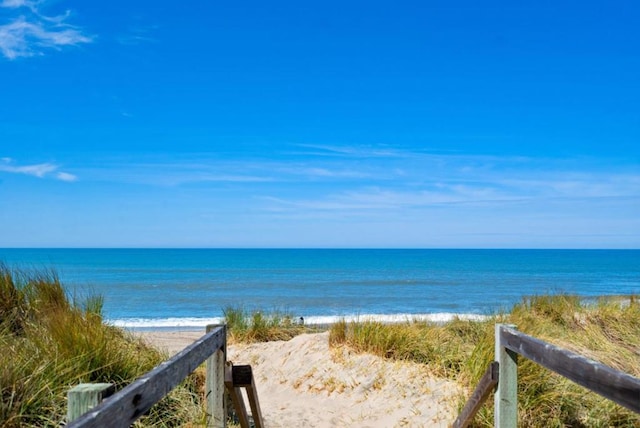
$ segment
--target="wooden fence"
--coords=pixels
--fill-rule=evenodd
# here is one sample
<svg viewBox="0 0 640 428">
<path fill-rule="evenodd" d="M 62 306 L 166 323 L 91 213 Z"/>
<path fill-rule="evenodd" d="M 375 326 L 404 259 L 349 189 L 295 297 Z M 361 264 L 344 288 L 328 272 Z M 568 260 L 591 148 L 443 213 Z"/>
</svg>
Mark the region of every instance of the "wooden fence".
<svg viewBox="0 0 640 428">
<path fill-rule="evenodd" d="M 255 426 L 261 428 L 262 422 L 250 366 L 240 366 L 234 367 L 226 362 L 226 326 L 207 326 L 207 333 L 175 356 L 155 368 L 115 394 L 109 396 L 113 391 L 111 384 L 82 384 L 69 391 L 68 422 L 67 427 L 74 428 L 105 427 L 127 427 L 150 410 L 152 406 L 165 396 L 206 360 L 205 396 L 207 401 L 207 427 L 226 428 L 227 414 L 225 392 L 225 385 L 229 391 L 243 428 L 249 427 L 248 416 L 237 388 L 243 387 L 247 389 Z M 239 378 L 242 384 L 233 383 L 235 376 Z"/>
<path fill-rule="evenodd" d="M 495 387 L 494 412 L 495 428 L 515 428 L 517 424 L 517 364 L 518 354 L 579 384 L 635 412 L 640 414 L 640 379 L 569 351 L 520 332 L 511 325 L 497 324 L 495 332 L 495 355 L 496 361 L 492 363 L 453 425 L 454 428 L 462 428 L 467 426 Z"/>
<path fill-rule="evenodd" d="M 207 360 L 205 391 L 207 402 L 207 427 L 226 428 L 227 414 L 225 392 L 226 386 L 242 428 L 248 428 L 250 423 L 239 388 L 246 388 L 255 427 L 262 428 L 263 424 L 252 372 L 250 366 L 234 366 L 226 362 L 226 326 L 208 326 L 206 334 L 169 360 L 161 364 L 120 391 L 107 398 L 113 391 L 112 384 L 82 384 L 69 391 L 69 410 L 67 427 L 76 428 L 101 427 L 126 427 L 148 412 L 150 408 L 181 382 L 203 362 Z M 511 325 L 497 324 L 495 331 L 495 357 L 496 361 L 492 362 L 452 427 L 457 428 L 466 427 L 495 388 L 494 407 L 495 428 L 515 428 L 517 424 L 517 361 L 519 355 L 537 363 L 635 412 L 640 414 L 640 379 L 518 331 Z"/>
</svg>

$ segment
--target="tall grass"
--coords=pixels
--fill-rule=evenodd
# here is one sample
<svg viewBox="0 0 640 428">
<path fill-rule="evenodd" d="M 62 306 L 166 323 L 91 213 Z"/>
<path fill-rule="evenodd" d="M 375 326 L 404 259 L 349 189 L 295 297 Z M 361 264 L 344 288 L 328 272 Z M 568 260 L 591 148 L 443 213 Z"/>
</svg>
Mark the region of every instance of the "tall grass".
<svg viewBox="0 0 640 428">
<path fill-rule="evenodd" d="M 84 300 L 68 299 L 63 286 L 54 272 L 19 271 L 0 265 L 0 372 L 0 425 L 6 427 L 31 426 L 60 426 L 66 415 L 66 392 L 74 385 L 84 382 L 112 382 L 119 389 L 163 361 L 167 357 L 125 331 L 103 323 L 101 312 L 102 300 L 94 296 Z M 199 419 L 201 412 L 200 399 L 197 392 L 197 380 L 191 379 L 154 408 L 149 416 L 139 426 L 181 426 L 184 420 Z"/>
<path fill-rule="evenodd" d="M 588 303 L 574 295 L 530 296 L 515 306 L 510 313 L 498 315 L 481 322 L 457 320 L 443 324 L 415 321 L 402 324 L 386 324 L 370 321 L 358 323 L 339 322 L 330 331 L 330 341 L 334 346 L 347 345 L 360 351 L 373 353 L 388 358 L 413 360 L 427 365 L 436 375 L 445 376 L 459 382 L 471 392 L 494 357 L 494 325 L 498 322 L 515 324 L 520 331 L 574 351 L 640 378 L 640 306 L 635 298 L 601 298 Z M 522 357 L 518 369 L 518 383 L 519 427 L 640 427 L 640 416 L 617 405 Z M 493 426 L 492 406 L 488 404 L 477 416 L 472 426 L 481 427 Z M 460 408 L 465 403 L 467 396 L 460 396 Z"/>
</svg>

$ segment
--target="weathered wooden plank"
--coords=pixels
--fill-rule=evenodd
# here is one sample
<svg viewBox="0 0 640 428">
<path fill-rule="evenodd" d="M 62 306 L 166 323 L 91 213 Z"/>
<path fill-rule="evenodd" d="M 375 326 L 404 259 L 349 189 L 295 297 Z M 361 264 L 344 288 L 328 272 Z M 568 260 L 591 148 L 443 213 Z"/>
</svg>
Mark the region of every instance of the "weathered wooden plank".
<svg viewBox="0 0 640 428">
<path fill-rule="evenodd" d="M 246 387 L 248 399 L 250 404 L 251 412 L 255 428 L 264 428 L 264 425 L 262 417 L 259 403 L 258 398 L 257 391 L 253 382 L 251 385 Z"/>
<path fill-rule="evenodd" d="M 253 381 L 252 369 L 250 365 L 234 365 L 232 371 L 233 382 L 234 386 L 239 387 L 247 387 L 252 385 Z"/>
<path fill-rule="evenodd" d="M 502 326 L 500 334 L 502 344 L 510 350 L 519 354 L 617 403 L 635 412 L 640 413 L 640 379 L 565 349 L 561 348 L 508 327 Z M 502 376 L 499 383 L 502 384 Z"/>
<path fill-rule="evenodd" d="M 249 428 L 250 426 L 246 409 L 242 395 L 239 387 L 234 386 L 232 373 L 233 371 L 233 366 L 231 363 L 227 363 L 225 370 L 225 385 L 230 396 L 235 410 L 236 415 L 240 424 L 241 428 Z"/>
<path fill-rule="evenodd" d="M 497 428 L 517 428 L 518 409 L 517 400 L 517 354 L 505 347 L 502 341 L 501 333 L 503 325 L 497 324 L 495 327 L 495 358 L 499 365 L 499 380 L 496 392 L 494 398 L 494 426 Z"/>
<path fill-rule="evenodd" d="M 222 346 L 209 357 L 206 361 L 206 373 L 205 390 L 207 405 L 207 421 L 206 426 L 209 428 L 226 428 L 227 417 L 224 380 L 225 380 L 226 356 L 226 347 Z M 217 328 L 225 326 L 207 325 L 207 332 L 213 331 Z M 224 342 L 226 344 L 226 337 Z"/>
<path fill-rule="evenodd" d="M 146 413 L 153 405 L 167 394 L 212 354 L 218 350 L 225 347 L 226 329 L 223 325 L 207 333 L 188 347 L 167 361 L 162 363 L 151 371 L 139 378 L 131 384 L 104 401 L 98 406 L 67 426 L 76 428 L 83 427 L 128 427 L 137 419 Z"/>
<path fill-rule="evenodd" d="M 479 382 L 476 388 L 462 410 L 458 417 L 454 422 L 452 426 L 454 428 L 466 428 L 473 419 L 490 394 L 498 384 L 499 374 L 499 364 L 495 361 L 490 364 L 485 373 Z"/>
<path fill-rule="evenodd" d="M 77 419 L 89 410 L 97 406 L 106 398 L 112 395 L 115 391 L 115 386 L 110 383 L 86 383 L 77 385 L 68 391 L 67 396 L 67 423 Z"/>
<path fill-rule="evenodd" d="M 251 411 L 252 418 L 256 428 L 263 428 L 264 424 L 263 423 L 259 402 L 251 367 L 250 365 L 239 365 L 237 366 L 233 366 L 232 371 L 232 375 L 233 385 L 236 387 L 243 387 L 246 389 Z"/>
</svg>

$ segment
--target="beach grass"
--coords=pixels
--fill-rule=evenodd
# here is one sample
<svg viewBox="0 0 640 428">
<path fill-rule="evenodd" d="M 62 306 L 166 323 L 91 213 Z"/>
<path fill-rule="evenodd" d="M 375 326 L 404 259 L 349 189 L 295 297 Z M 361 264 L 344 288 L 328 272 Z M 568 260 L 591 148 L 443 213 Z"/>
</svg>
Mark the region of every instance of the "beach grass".
<svg viewBox="0 0 640 428">
<path fill-rule="evenodd" d="M 124 330 L 104 324 L 101 313 L 101 299 L 94 297 L 83 299 L 69 298 L 55 273 L 46 271 L 39 272 L 15 270 L 0 265 L 0 350 L 0 383 L 2 399 L 0 403 L 0 425 L 4 427 L 33 426 L 60 426 L 66 418 L 66 393 L 72 386 L 87 382 L 115 382 L 117 390 L 165 360 L 167 356 Z M 200 420 L 203 416 L 199 388 L 202 382 L 197 375 L 190 378 L 152 409 L 149 415 L 137 422 L 137 426 L 182 426 L 185 420 Z"/>
<path fill-rule="evenodd" d="M 333 346 L 345 345 L 361 352 L 368 352 L 387 358 L 410 360 L 425 364 L 434 374 L 452 379 L 466 387 L 467 393 L 459 398 L 460 409 L 494 357 L 494 324 L 499 323 L 515 324 L 520 331 L 573 351 L 640 378 L 640 305 L 634 296 L 601 298 L 587 301 L 576 296 L 564 295 L 545 295 L 525 298 L 509 312 L 489 317 L 482 321 L 468 321 L 459 319 L 443 324 L 416 320 L 399 324 L 389 324 L 373 321 L 347 323 L 343 321 L 335 324 L 330 330 L 330 341 Z M 519 427 L 640 427 L 640 416 L 617 405 L 522 357 L 518 369 L 518 383 Z M 477 416 L 472 426 L 479 427 L 493 426 L 493 406 L 490 400 Z"/>
<path fill-rule="evenodd" d="M 275 341 L 280 340 L 288 340 L 300 334 L 311 331 L 297 320 L 294 316 L 286 312 L 276 310 L 270 311 L 264 311 L 258 310 L 250 311 L 241 307 L 230 306 L 223 310 L 225 323 L 227 325 L 228 339 L 231 342 L 246 342 L 244 343 Z"/>
</svg>

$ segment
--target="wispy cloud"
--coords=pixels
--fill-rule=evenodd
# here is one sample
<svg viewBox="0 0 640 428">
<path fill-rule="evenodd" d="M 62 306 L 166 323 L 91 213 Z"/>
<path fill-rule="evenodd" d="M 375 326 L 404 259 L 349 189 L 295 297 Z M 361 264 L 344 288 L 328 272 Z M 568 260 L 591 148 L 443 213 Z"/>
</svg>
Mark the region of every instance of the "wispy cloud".
<svg viewBox="0 0 640 428">
<path fill-rule="evenodd" d="M 390 150 L 384 159 L 367 154 L 384 152 L 373 148 L 332 148 L 324 150 L 308 163 L 307 172 L 331 170 L 326 164 L 340 171 L 350 171 L 350 176 L 342 175 L 339 185 L 324 187 L 318 190 L 295 194 L 271 193 L 262 198 L 267 211 L 291 214 L 333 212 L 341 216 L 349 215 L 357 216 L 427 210 L 444 207 L 494 207 L 497 211 L 517 204 L 572 203 L 580 201 L 617 200 L 640 198 L 640 173 L 637 168 L 623 161 L 600 159 L 555 159 L 514 156 L 492 156 L 464 154 L 438 154 L 397 150 Z M 336 174 L 315 174 L 316 179 L 332 180 Z"/>
<path fill-rule="evenodd" d="M 469 186 L 444 186 L 440 189 L 428 190 L 394 190 L 379 188 L 351 190 L 325 195 L 318 198 L 286 198 L 268 197 L 263 199 L 267 205 L 267 210 L 280 213 L 321 212 L 329 212 L 344 216 L 358 216 L 397 212 L 405 212 L 409 210 L 421 210 L 436 207 L 462 205 L 475 206 L 491 204 L 498 205 L 518 202 L 526 198 L 516 195 L 510 195 L 497 192 L 493 189 Z"/>
<path fill-rule="evenodd" d="M 76 181 L 77 179 L 78 178 L 74 175 L 69 173 L 63 172 L 57 172 L 55 176 L 58 180 L 70 182 Z"/>
<path fill-rule="evenodd" d="M 173 156 L 170 160 L 165 156 L 150 156 L 133 163 L 116 159 L 102 160 L 101 164 L 87 170 L 87 174 L 99 175 L 101 180 L 127 181 L 161 185 L 178 185 L 199 182 L 259 182 L 283 184 L 291 183 L 301 186 L 307 183 L 313 184 L 315 189 L 330 189 L 334 196 L 339 188 L 349 200 L 357 195 L 380 193 L 383 200 L 393 200 L 388 192 L 418 195 L 418 200 L 446 201 L 505 200 L 547 197 L 597 197 L 638 195 L 640 172 L 636 167 L 616 160 L 596 159 L 556 159 L 519 157 L 451 154 L 438 154 L 391 149 L 335 147 L 330 151 L 343 154 L 338 157 L 288 151 L 262 156 L 254 153 L 232 158 L 200 153 Z"/>
<path fill-rule="evenodd" d="M 252 167 L 251 163 L 236 163 L 232 162 L 196 159 L 191 158 L 169 161 L 165 159 L 158 159 L 142 159 L 133 163 L 119 159 L 102 159 L 100 163 L 96 165 L 87 163 L 82 168 L 87 179 L 99 181 L 138 184 L 165 187 L 171 187 L 194 184 L 219 183 L 262 183 L 274 181 L 270 172 Z"/>
<path fill-rule="evenodd" d="M 92 42 L 92 38 L 84 33 L 78 28 L 66 23 L 71 14 L 69 10 L 58 16 L 48 16 L 40 12 L 40 7 L 45 1 L 13 0 L 5 0 L 0 4 L 0 8 L 15 9 L 18 14 L 7 23 L 0 26 L 0 51 L 7 58 L 11 60 L 22 57 L 27 57 L 43 55 L 44 51 L 52 49 L 59 50 L 63 47 Z"/>
<path fill-rule="evenodd" d="M 15 8 L 26 7 L 34 11 L 36 10 L 36 7 L 38 3 L 38 1 L 23 0 L 5 0 L 0 3 L 0 7 L 11 8 Z"/>
<path fill-rule="evenodd" d="M 316 156 L 339 157 L 366 157 L 385 158 L 404 157 L 407 153 L 389 146 L 361 146 L 339 145 L 304 144 L 297 145 L 303 154 Z"/>
<path fill-rule="evenodd" d="M 153 35 L 159 27 L 156 25 L 141 25 L 139 26 L 133 26 L 128 29 L 127 32 L 117 37 L 118 42 L 124 45 L 137 45 L 149 43 L 155 43 L 158 41 Z"/>
<path fill-rule="evenodd" d="M 299 178 L 303 177 L 309 180 L 344 179 L 361 179 L 372 178 L 375 176 L 370 172 L 326 166 L 289 165 L 280 165 L 274 165 L 279 173 L 290 175 Z"/>
<path fill-rule="evenodd" d="M 283 217 L 300 216 L 311 217 L 316 216 L 364 219 L 426 214 L 430 212 L 492 210 L 498 212 L 526 207 L 565 204 L 602 203 L 606 200 L 640 199 L 640 172 L 633 164 L 603 159 L 554 159 L 512 156 L 491 156 L 468 154 L 438 154 L 416 151 L 370 147 L 363 148 L 335 147 L 329 151 L 340 155 L 327 156 L 325 151 L 316 155 L 288 150 L 262 157 L 259 153 L 243 153 L 232 158 L 211 154 L 181 154 L 170 159 L 161 155 L 150 155 L 133 163 L 121 159 L 101 160 L 99 165 L 84 165 L 82 174 L 84 180 L 121 182 L 163 187 L 191 187 L 198 190 L 227 191 L 233 188 L 233 193 L 252 203 L 256 212 L 272 213 Z"/>
<path fill-rule="evenodd" d="M 77 176 L 63 171 L 59 171 L 59 166 L 51 163 L 45 163 L 26 165 L 16 165 L 14 161 L 10 158 L 5 157 L 0 159 L 0 172 L 4 172 L 11 173 L 28 175 L 40 178 L 53 178 L 61 181 L 72 182 L 77 180 Z"/>
</svg>

